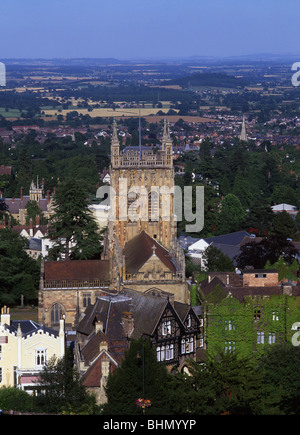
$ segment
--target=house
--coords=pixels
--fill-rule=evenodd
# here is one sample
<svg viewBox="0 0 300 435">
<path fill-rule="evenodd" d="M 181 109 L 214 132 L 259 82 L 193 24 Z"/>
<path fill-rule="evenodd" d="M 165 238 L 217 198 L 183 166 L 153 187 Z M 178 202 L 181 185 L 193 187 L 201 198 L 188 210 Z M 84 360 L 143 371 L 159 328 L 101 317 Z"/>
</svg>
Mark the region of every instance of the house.
<svg viewBox="0 0 300 435">
<path fill-rule="evenodd" d="M 187 255 L 191 258 L 193 262 L 197 264 L 201 264 L 201 267 L 204 268 L 203 259 L 203 255 L 205 250 L 208 246 L 212 246 L 218 249 L 230 258 L 235 265 L 235 258 L 239 255 L 240 251 L 240 247 L 246 243 L 252 242 L 255 236 L 250 234 L 245 231 L 238 231 L 236 232 L 226 234 L 207 238 L 199 239 L 192 244 L 188 246 L 188 251 Z"/>
<path fill-rule="evenodd" d="M 5 202 L 8 208 L 9 213 L 22 225 L 26 224 L 27 208 L 27 203 L 30 201 L 36 201 L 40 209 L 43 213 L 43 214 L 47 219 L 53 212 L 52 208 L 52 203 L 49 191 L 45 197 L 44 194 L 44 189 L 43 185 L 36 184 L 32 181 L 29 191 L 29 195 L 24 195 L 22 187 L 20 193 L 20 198 L 5 198 Z"/>
<path fill-rule="evenodd" d="M 95 393 L 100 404 L 105 400 L 104 388 L 109 373 L 119 366 L 124 356 L 126 350 L 130 345 L 130 340 L 142 337 L 149 338 L 156 352 L 158 361 L 166 365 L 169 372 L 175 368 L 180 371 L 184 370 L 186 360 L 191 358 L 196 360 L 198 350 L 203 344 L 203 340 L 199 340 L 200 324 L 199 313 L 186 304 L 175 301 L 171 295 L 159 296 L 155 294 L 155 289 L 150 293 L 146 294 L 130 289 L 125 289 L 118 293 L 102 295 L 96 299 L 95 303 L 88 306 L 82 319 L 77 328 L 77 338 L 75 346 L 75 360 L 78 368 L 83 377 L 83 385 Z"/>
<path fill-rule="evenodd" d="M 298 210 L 296 206 L 290 204 L 282 203 L 280 204 L 274 205 L 271 207 L 273 212 L 276 214 L 281 213 L 279 212 L 285 211 L 293 218 L 295 218 L 298 212 Z"/>
<path fill-rule="evenodd" d="M 205 350 L 207 354 L 215 353 L 221 350 L 225 352 L 234 351 L 244 356 L 258 356 L 263 354 L 271 344 L 289 342 L 293 334 L 293 326 L 300 317 L 300 287 L 299 282 L 292 282 L 288 280 L 279 281 L 278 271 L 265 269 L 261 270 L 245 270 L 240 273 L 230 272 L 222 272 L 209 273 L 208 278 L 199 285 L 199 296 L 202 304 L 204 324 Z"/>
<path fill-rule="evenodd" d="M 64 321 L 60 319 L 60 326 L 58 331 L 41 325 L 31 320 L 11 320 L 10 315 L 9 308 L 3 307 L 1 311 L 0 326 L 0 387 L 17 387 L 31 394 L 38 385 L 39 381 L 39 375 L 45 364 L 52 356 L 59 358 L 63 357 L 65 353 L 65 344 Z"/>
<path fill-rule="evenodd" d="M 205 267 L 203 260 L 203 255 L 205 250 L 210 244 L 203 239 L 199 239 L 199 240 L 188 247 L 188 250 L 187 255 L 192 258 L 194 263 L 196 263 L 200 264 L 202 269 L 206 268 Z"/>
<path fill-rule="evenodd" d="M 41 225 L 37 222 L 34 226 L 31 219 L 29 225 L 17 225 L 12 227 L 12 229 L 20 234 L 20 236 L 25 237 L 28 241 L 29 245 L 27 250 L 26 250 L 28 254 L 34 258 L 37 258 L 40 254 L 44 258 L 48 256 L 49 250 L 53 245 L 53 242 L 47 237 L 48 233 L 47 225 Z"/>
</svg>

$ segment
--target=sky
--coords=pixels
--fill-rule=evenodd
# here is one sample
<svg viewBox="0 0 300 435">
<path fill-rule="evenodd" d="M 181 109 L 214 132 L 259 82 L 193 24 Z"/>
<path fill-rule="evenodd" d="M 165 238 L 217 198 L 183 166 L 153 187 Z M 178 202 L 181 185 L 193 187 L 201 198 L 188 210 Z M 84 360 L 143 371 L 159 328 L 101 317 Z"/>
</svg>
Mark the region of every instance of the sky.
<svg viewBox="0 0 300 435">
<path fill-rule="evenodd" d="M 208 56 L 219 57 L 249 55 L 264 53 L 286 54 L 297 53 L 300 61 L 299 29 L 300 15 L 300 0 L 123 0 L 0 0 L 0 59 L 15 58 L 110 58 L 122 59 L 151 58 L 179 58 L 195 56 Z"/>
</svg>

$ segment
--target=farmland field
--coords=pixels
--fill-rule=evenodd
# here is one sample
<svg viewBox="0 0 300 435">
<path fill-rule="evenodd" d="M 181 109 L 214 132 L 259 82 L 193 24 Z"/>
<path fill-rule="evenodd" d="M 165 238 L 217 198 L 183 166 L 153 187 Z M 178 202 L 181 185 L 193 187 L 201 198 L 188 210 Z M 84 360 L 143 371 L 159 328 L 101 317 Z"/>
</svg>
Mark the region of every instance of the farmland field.
<svg viewBox="0 0 300 435">
<path fill-rule="evenodd" d="M 80 114 L 85 115 L 89 115 L 92 117 L 139 117 L 139 108 L 118 108 L 114 109 L 110 108 L 97 108 L 90 110 L 84 108 L 80 108 L 74 107 L 72 110 L 68 109 L 64 109 L 60 111 L 54 109 L 44 110 L 44 114 L 47 116 L 56 116 L 60 114 L 66 117 L 66 114 L 75 110 Z M 141 108 L 140 111 L 141 117 L 145 117 L 151 115 L 156 115 L 160 111 L 168 114 L 169 108 Z"/>
</svg>

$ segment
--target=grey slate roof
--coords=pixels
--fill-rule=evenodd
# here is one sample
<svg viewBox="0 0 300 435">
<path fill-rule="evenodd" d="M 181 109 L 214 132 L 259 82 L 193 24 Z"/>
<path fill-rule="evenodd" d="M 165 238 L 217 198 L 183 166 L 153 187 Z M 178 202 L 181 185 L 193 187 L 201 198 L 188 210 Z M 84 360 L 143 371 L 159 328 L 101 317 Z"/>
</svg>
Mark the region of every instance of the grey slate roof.
<svg viewBox="0 0 300 435">
<path fill-rule="evenodd" d="M 10 325 L 5 325 L 6 329 L 8 329 L 10 333 L 12 333 L 16 334 L 18 329 L 18 325 L 20 324 L 21 331 L 22 333 L 22 337 L 26 337 L 32 334 L 36 333 L 40 330 L 41 330 L 55 336 L 56 338 L 59 334 L 60 333 L 58 331 L 48 327 L 43 326 L 32 320 L 14 320 L 12 321 L 11 321 Z"/>
</svg>

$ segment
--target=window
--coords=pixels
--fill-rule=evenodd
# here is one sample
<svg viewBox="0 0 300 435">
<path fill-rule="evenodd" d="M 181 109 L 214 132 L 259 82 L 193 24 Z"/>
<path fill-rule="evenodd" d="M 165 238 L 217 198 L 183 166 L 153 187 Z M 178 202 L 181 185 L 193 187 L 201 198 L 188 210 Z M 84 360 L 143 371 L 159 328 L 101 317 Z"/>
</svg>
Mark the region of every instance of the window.
<svg viewBox="0 0 300 435">
<path fill-rule="evenodd" d="M 228 341 L 226 342 L 225 343 L 225 353 L 234 352 L 235 350 L 235 342 L 233 341 Z"/>
<path fill-rule="evenodd" d="M 255 276 L 255 278 L 266 278 L 266 274 L 264 273 L 256 273 Z"/>
<path fill-rule="evenodd" d="M 158 361 L 164 361 L 165 359 L 165 346 L 161 346 L 159 349 Z"/>
<path fill-rule="evenodd" d="M 254 312 L 254 322 L 258 322 L 260 319 L 261 313 L 259 309 L 256 309 Z"/>
<path fill-rule="evenodd" d="M 62 306 L 59 304 L 57 303 L 53 305 L 51 309 L 51 327 L 55 328 L 55 327 L 59 326 L 60 319 L 62 318 L 63 310 Z"/>
<path fill-rule="evenodd" d="M 276 339 L 276 337 L 275 333 L 269 333 L 269 341 L 268 339 L 269 344 L 274 344 Z"/>
<path fill-rule="evenodd" d="M 164 321 L 162 324 L 162 334 L 165 335 L 171 334 L 171 321 Z"/>
<path fill-rule="evenodd" d="M 85 308 L 91 304 L 91 294 L 89 293 L 83 293 L 83 307 L 85 307 Z"/>
<path fill-rule="evenodd" d="M 173 344 L 169 345 L 166 345 L 166 360 L 172 360 L 174 357 L 174 348 Z"/>
<path fill-rule="evenodd" d="M 257 344 L 264 344 L 264 332 L 262 331 L 258 331 L 257 334 Z"/>
<path fill-rule="evenodd" d="M 0 361 L 2 358 L 2 345 L 0 345 Z"/>
<path fill-rule="evenodd" d="M 192 338 L 182 339 L 181 342 L 181 353 L 184 354 L 190 353 L 194 352 L 194 337 L 190 337 Z"/>
<path fill-rule="evenodd" d="M 278 311 L 273 311 L 272 316 L 273 321 L 278 321 L 279 320 L 279 316 Z"/>
<path fill-rule="evenodd" d="M 192 325 L 191 315 L 188 315 L 187 322 L 187 327 L 191 327 Z"/>
<path fill-rule="evenodd" d="M 36 368 L 41 368 L 45 365 L 46 361 L 46 349 L 36 349 L 35 352 L 35 364 Z"/>
<path fill-rule="evenodd" d="M 235 326 L 232 320 L 226 320 L 225 323 L 225 330 L 228 331 L 235 330 Z"/>
</svg>

